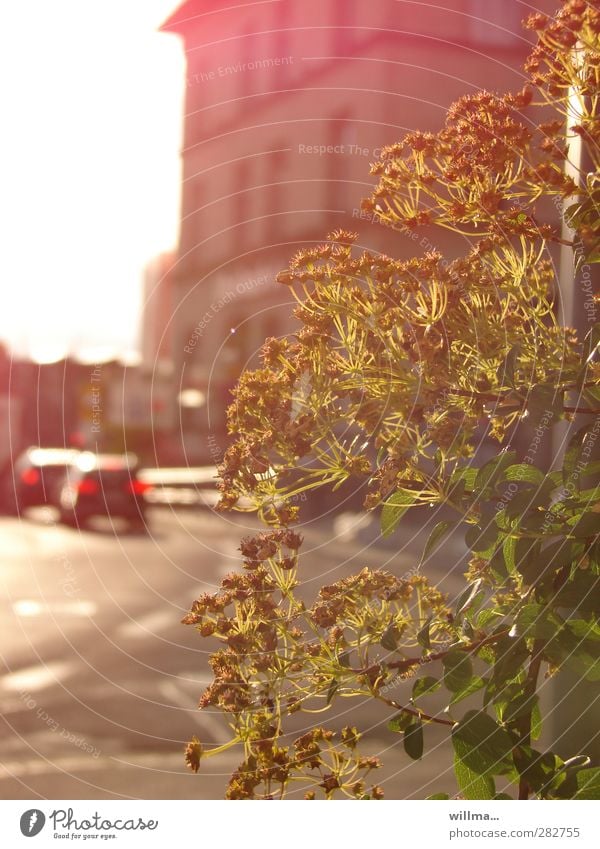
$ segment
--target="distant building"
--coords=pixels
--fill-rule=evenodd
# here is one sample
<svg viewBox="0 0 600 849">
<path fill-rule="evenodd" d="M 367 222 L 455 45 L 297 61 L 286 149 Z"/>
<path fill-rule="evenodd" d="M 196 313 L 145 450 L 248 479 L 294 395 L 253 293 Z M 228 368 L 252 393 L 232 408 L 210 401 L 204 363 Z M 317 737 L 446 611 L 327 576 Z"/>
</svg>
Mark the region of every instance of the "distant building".
<svg viewBox="0 0 600 849">
<path fill-rule="evenodd" d="M 12 391 L 11 380 L 11 357 L 3 343 L 0 342 L 0 486 L 2 477 L 10 462 L 12 457 L 17 455 L 23 447 L 22 429 L 21 424 L 22 404 L 21 399 Z"/>
<path fill-rule="evenodd" d="M 145 371 L 167 371 L 172 368 L 173 354 L 173 331 L 172 322 L 175 304 L 174 282 L 172 271 L 175 261 L 175 253 L 166 252 L 157 256 L 147 264 L 144 276 L 142 314 L 140 326 L 142 366 Z"/>
<path fill-rule="evenodd" d="M 14 424 L 12 432 L 13 456 L 25 447 L 38 445 L 46 447 L 70 447 L 80 444 L 82 437 L 80 407 L 81 388 L 86 379 L 86 367 L 71 358 L 67 358 L 54 362 L 41 364 L 30 360 L 12 359 L 10 373 L 10 393 L 11 403 L 19 408 L 18 427 Z"/>
<path fill-rule="evenodd" d="M 187 0 L 170 16 L 161 29 L 181 36 L 187 61 L 180 239 L 172 273 L 175 304 L 171 317 L 175 393 L 190 386 L 205 395 L 207 402 L 188 422 L 212 446 L 222 430 L 229 389 L 242 368 L 256 361 L 256 353 L 265 337 L 290 332 L 290 292 L 273 279 L 299 247 L 324 240 L 327 233 L 340 227 L 359 231 L 361 246 L 405 256 L 437 248 L 446 251 L 465 249 L 444 239 L 437 230 L 414 241 L 360 218 L 360 199 L 370 193 L 369 163 L 377 159 L 380 148 L 415 128 L 435 130 L 442 125 L 447 107 L 457 97 L 484 88 L 501 91 L 523 87 L 522 65 L 531 44 L 519 21 L 527 14 L 527 6 L 517 0 L 439 0 L 432 4 L 413 0 L 280 0 L 265 2 L 245 0 Z M 544 0 L 535 6 L 551 12 L 557 4 Z"/>
</svg>

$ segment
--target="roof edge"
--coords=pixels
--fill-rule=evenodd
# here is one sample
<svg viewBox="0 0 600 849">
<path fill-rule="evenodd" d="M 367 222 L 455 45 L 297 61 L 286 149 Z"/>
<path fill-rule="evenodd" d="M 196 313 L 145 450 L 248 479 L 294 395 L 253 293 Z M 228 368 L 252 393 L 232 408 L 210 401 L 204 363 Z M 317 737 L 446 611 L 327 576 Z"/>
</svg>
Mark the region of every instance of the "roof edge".
<svg viewBox="0 0 600 849">
<path fill-rule="evenodd" d="M 181 33 L 185 29 L 185 25 L 194 18 L 198 16 L 197 11 L 200 4 L 197 0 L 184 0 L 184 2 L 179 4 L 159 28 L 159 32 L 168 32 Z M 192 14 L 192 7 L 194 7 L 196 14 Z"/>
</svg>

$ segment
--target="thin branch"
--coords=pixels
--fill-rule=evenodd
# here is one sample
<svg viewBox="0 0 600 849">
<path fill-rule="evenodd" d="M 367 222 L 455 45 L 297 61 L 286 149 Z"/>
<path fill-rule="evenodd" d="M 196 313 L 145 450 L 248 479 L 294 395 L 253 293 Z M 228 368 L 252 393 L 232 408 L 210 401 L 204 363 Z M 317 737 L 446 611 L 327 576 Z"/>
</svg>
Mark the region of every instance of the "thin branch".
<svg viewBox="0 0 600 849">
<path fill-rule="evenodd" d="M 419 666 L 445 658 L 449 653 L 450 649 L 430 654 L 424 657 L 414 658 L 408 658 L 391 662 L 385 664 L 386 668 L 391 669 L 395 669 L 401 672 L 410 671 L 414 666 Z M 492 644 L 508 634 L 509 628 L 491 635 L 481 640 L 465 645 L 460 645 L 452 646 L 451 650 L 456 651 L 475 652 L 485 645 Z M 377 663 L 362 669 L 350 669 L 355 675 L 367 675 L 372 672 L 376 672 L 380 670 L 381 664 Z"/>
<path fill-rule="evenodd" d="M 586 408 L 574 406 L 564 406 L 562 411 L 566 412 L 579 414 L 583 414 L 600 415 L 600 408 Z"/>
<path fill-rule="evenodd" d="M 452 727 L 456 724 L 454 721 L 432 716 L 417 708 L 410 708 L 402 705 L 393 700 L 386 699 L 385 697 L 379 695 L 375 695 L 376 698 L 389 706 L 419 718 L 423 721 L 430 722 Z"/>
</svg>

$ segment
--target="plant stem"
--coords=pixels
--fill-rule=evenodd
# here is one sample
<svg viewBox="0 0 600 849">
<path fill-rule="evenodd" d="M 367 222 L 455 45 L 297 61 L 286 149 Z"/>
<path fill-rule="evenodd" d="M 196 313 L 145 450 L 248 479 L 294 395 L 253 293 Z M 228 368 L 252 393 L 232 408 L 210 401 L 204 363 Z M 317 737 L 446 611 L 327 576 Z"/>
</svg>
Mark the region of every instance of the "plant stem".
<svg viewBox="0 0 600 849">
<path fill-rule="evenodd" d="M 442 659 L 449 653 L 450 649 L 427 655 L 426 657 L 408 658 L 391 662 L 386 664 L 387 669 L 395 669 L 401 671 L 409 671 L 415 666 L 419 666 Z M 509 628 L 491 635 L 481 640 L 465 645 L 457 645 L 452 647 L 452 651 L 458 650 L 468 652 L 473 652 L 486 645 L 491 644 L 509 634 Z M 356 669 L 350 670 L 357 675 L 367 675 L 380 669 L 380 664 L 378 663 L 362 669 Z"/>
<path fill-rule="evenodd" d="M 589 414 L 596 415 L 600 414 L 600 408 L 586 408 L 574 406 L 563 406 L 563 411 L 566 412 L 580 414 Z"/>
<path fill-rule="evenodd" d="M 389 706 L 419 718 L 426 722 L 430 722 L 452 727 L 456 724 L 454 721 L 432 716 L 416 708 L 410 708 L 402 705 L 393 700 L 389 700 L 382 696 L 376 695 L 375 697 Z"/>
</svg>

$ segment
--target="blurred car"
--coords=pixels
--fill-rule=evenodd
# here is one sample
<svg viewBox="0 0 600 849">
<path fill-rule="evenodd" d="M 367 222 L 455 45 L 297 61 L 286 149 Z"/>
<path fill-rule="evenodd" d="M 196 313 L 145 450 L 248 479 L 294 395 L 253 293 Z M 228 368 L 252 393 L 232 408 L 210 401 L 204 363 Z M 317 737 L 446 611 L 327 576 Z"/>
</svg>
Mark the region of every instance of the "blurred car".
<svg viewBox="0 0 600 849">
<path fill-rule="evenodd" d="M 74 449 L 30 447 L 18 458 L 13 467 L 6 471 L 3 481 L 3 500 L 5 508 L 10 512 L 19 513 L 26 508 L 50 504 L 57 504 L 58 487 L 70 465 L 75 462 L 80 452 Z"/>
<path fill-rule="evenodd" d="M 64 523 L 74 525 L 84 524 L 90 517 L 103 516 L 124 518 L 137 525 L 143 525 L 146 521 L 146 504 L 144 496 L 151 487 L 139 479 L 137 458 L 132 455 L 123 455 L 95 454 L 91 452 L 81 452 L 74 462 L 67 469 L 61 489 L 59 499 L 60 520 Z"/>
<path fill-rule="evenodd" d="M 217 479 L 215 466 L 201 467 L 189 467 L 162 467 L 141 469 L 139 473 L 139 479 L 144 482 L 150 484 L 149 490 L 145 495 L 147 502 L 156 505 L 167 505 L 179 508 L 197 508 L 202 507 L 214 509 L 220 498 L 220 494 L 216 487 Z"/>
</svg>

